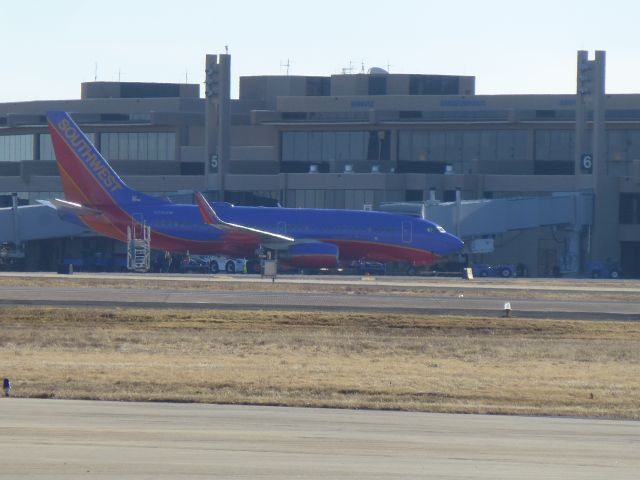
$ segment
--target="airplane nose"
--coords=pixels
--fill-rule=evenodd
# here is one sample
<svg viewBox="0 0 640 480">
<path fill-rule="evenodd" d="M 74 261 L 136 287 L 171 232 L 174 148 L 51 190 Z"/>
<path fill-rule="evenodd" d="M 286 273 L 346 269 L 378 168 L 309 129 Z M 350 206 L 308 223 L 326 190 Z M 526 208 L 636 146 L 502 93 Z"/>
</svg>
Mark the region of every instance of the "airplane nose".
<svg viewBox="0 0 640 480">
<path fill-rule="evenodd" d="M 460 239 L 454 235 L 445 232 L 439 254 L 443 256 L 452 253 L 459 252 L 464 247 L 464 242 Z"/>
</svg>

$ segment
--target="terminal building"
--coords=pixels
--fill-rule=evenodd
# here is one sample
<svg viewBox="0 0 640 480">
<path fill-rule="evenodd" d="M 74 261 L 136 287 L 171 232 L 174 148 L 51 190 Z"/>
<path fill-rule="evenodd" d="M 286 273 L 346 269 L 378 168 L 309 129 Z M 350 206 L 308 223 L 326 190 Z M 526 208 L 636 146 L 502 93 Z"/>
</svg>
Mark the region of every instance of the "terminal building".
<svg viewBox="0 0 640 480">
<path fill-rule="evenodd" d="M 320 76 L 241 76 L 238 99 L 230 99 L 230 55 L 206 55 L 207 83 L 202 93 L 198 84 L 83 82 L 79 99 L 0 103 L 0 208 L 0 242 L 26 244 L 26 269 L 54 269 L 62 257 L 99 249 L 112 253 L 121 248 L 109 240 L 87 236 L 80 229 L 48 236 L 34 209 L 31 221 L 18 222 L 10 207 L 63 196 L 45 117 L 47 110 L 68 110 L 129 186 L 156 195 L 166 195 L 188 203 L 194 190 L 204 191 L 209 198 L 250 205 L 345 209 L 393 209 L 422 214 L 462 237 L 468 246 L 469 262 L 520 264 L 532 275 L 548 275 L 553 272 L 580 275 L 591 260 L 619 262 L 624 276 L 640 277 L 640 94 L 605 95 L 605 53 L 599 51 L 591 61 L 586 52 L 578 52 L 577 66 L 567 65 L 568 73 L 576 69 L 576 93 L 559 95 L 475 95 L 475 76 L 395 74 L 374 67 L 367 73 Z"/>
</svg>

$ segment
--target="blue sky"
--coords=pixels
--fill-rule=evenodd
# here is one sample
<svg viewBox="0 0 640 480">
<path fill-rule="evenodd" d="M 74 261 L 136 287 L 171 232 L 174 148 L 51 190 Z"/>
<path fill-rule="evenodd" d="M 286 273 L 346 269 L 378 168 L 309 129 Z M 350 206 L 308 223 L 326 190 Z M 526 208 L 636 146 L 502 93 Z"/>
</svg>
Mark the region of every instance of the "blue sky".
<svg viewBox="0 0 640 480">
<path fill-rule="evenodd" d="M 321 2 L 287 1 L 134 1 L 41 1 L 3 2 L 0 18 L 2 37 L 0 44 L 0 102 L 79 98 L 81 82 L 94 80 L 97 65 L 97 80 L 180 82 L 203 82 L 205 53 L 223 53 L 226 44 L 232 57 L 233 96 L 237 95 L 238 76 L 287 73 L 281 65 L 289 59 L 292 75 L 331 75 L 352 65 L 355 73 L 373 66 L 388 67 L 391 73 L 455 74 L 476 76 L 476 94 L 574 93 L 576 50 L 607 50 L 607 93 L 640 93 L 640 2 L 616 0 L 606 1 L 542 0 L 524 2 L 516 0 L 455 1 L 399 0 L 392 2 L 325 0 Z"/>
</svg>

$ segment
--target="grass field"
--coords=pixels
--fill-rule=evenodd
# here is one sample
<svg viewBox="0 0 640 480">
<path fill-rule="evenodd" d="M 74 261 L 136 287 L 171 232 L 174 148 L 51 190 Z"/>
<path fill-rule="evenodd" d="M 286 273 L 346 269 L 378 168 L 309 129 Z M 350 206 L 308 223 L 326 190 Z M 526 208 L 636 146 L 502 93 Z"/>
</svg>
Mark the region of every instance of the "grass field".
<svg viewBox="0 0 640 480">
<path fill-rule="evenodd" d="M 640 323 L 623 322 L 568 321 L 375 314 L 301 312 L 33 308 L 29 307 L 3 307 L 0 311 L 0 376 L 12 378 L 14 396 L 95 399 L 171 401 L 395 409 L 440 412 L 567 415 L 640 419 Z"/>
</svg>

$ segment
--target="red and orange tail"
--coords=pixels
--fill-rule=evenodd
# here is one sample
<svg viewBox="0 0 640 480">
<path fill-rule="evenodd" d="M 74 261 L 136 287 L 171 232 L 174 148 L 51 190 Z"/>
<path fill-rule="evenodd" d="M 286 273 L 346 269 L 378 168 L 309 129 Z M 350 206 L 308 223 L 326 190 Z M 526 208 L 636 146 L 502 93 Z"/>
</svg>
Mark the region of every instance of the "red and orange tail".
<svg viewBox="0 0 640 480">
<path fill-rule="evenodd" d="M 84 206 L 102 210 L 106 207 L 116 205 L 120 206 L 131 202 L 132 192 L 125 184 L 66 112 L 55 111 L 47 113 L 48 125 L 66 199 Z"/>
</svg>

